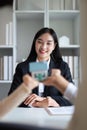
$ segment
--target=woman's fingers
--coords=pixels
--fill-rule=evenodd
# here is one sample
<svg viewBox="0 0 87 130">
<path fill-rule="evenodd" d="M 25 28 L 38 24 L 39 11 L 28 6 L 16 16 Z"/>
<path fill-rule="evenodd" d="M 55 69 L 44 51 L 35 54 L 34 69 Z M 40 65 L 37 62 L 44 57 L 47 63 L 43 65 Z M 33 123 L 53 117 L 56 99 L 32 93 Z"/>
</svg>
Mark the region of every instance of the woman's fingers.
<svg viewBox="0 0 87 130">
<path fill-rule="evenodd" d="M 31 105 L 34 107 L 41 107 L 39 108 L 43 107 L 47 107 L 48 106 L 47 99 L 45 99 L 41 101 L 36 101 Z"/>
<path fill-rule="evenodd" d="M 26 98 L 24 102 L 24 104 L 28 105 L 31 104 L 32 104 L 32 101 L 33 103 L 36 98 L 36 94 L 32 94 Z"/>
<path fill-rule="evenodd" d="M 59 105 L 55 100 L 50 97 L 48 97 L 44 99 L 41 101 L 36 101 L 31 105 L 34 107 L 51 107 L 49 106 L 54 107 L 59 107 Z"/>
<path fill-rule="evenodd" d="M 35 94 L 32 94 L 26 98 L 24 102 L 24 104 L 28 105 L 31 104 L 36 101 L 41 101 L 45 98 L 43 97 L 39 97 L 39 96 Z"/>
</svg>

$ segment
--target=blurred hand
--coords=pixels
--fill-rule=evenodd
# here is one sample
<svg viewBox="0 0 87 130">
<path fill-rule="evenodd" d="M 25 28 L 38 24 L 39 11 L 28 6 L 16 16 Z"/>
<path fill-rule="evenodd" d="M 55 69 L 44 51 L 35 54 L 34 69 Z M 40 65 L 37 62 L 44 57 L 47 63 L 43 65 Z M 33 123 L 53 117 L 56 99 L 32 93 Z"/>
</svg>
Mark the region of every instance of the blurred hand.
<svg viewBox="0 0 87 130">
<path fill-rule="evenodd" d="M 55 100 L 50 97 L 48 97 L 46 98 L 41 101 L 36 101 L 31 105 L 34 107 L 41 107 L 39 108 L 46 107 L 59 107 L 59 105 Z"/>
<path fill-rule="evenodd" d="M 61 74 L 61 71 L 58 69 L 52 69 L 51 76 L 48 76 L 47 79 L 46 79 L 42 81 L 44 85 L 50 86 L 48 85 L 56 86 L 56 82 L 58 78 Z"/>
<path fill-rule="evenodd" d="M 30 90 L 31 90 L 38 86 L 39 84 L 39 83 L 36 79 L 32 78 L 29 74 L 27 74 L 23 76 L 23 81 L 26 85 L 26 86 L 30 88 Z"/>
<path fill-rule="evenodd" d="M 41 97 L 35 94 L 32 94 L 30 95 L 25 99 L 24 104 L 27 105 L 31 105 L 35 102 L 37 101 L 41 101 L 45 98 L 43 97 Z"/>
<path fill-rule="evenodd" d="M 49 85 L 55 86 L 63 95 L 69 83 L 70 82 L 66 80 L 61 74 L 61 73 L 59 69 L 53 69 L 51 75 L 52 76 L 50 76 L 46 79 L 43 81 L 42 81 L 44 85 L 51 86 Z"/>
</svg>

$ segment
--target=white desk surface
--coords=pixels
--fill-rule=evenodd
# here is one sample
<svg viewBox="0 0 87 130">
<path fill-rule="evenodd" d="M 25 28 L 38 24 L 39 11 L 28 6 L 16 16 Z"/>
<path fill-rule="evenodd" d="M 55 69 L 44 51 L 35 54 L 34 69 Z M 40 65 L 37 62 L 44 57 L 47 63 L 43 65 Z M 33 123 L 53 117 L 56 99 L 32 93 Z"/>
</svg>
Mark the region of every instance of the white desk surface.
<svg viewBox="0 0 87 130">
<path fill-rule="evenodd" d="M 56 128 L 60 128 L 65 129 L 69 123 L 69 122 L 71 119 L 72 115 L 49 115 L 45 109 L 43 108 L 17 108 L 13 110 L 8 114 L 1 120 L 0 121 L 0 122 L 4 122 L 17 123 L 27 124 L 39 126 L 43 127 L 46 126 L 44 127 Z"/>
</svg>

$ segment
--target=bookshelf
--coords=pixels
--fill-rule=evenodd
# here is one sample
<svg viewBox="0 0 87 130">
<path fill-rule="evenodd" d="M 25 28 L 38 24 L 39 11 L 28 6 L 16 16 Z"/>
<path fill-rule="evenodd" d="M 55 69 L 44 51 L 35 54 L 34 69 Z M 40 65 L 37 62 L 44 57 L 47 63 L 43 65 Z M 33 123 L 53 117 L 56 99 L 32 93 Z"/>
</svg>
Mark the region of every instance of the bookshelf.
<svg viewBox="0 0 87 130">
<path fill-rule="evenodd" d="M 45 27 L 52 27 L 56 32 L 59 38 L 63 36 L 65 36 L 69 39 L 69 43 L 67 45 L 66 43 L 62 44 L 60 43 L 61 52 L 63 56 L 63 58 L 66 57 L 65 59 L 69 59 L 69 56 L 71 56 L 73 60 L 75 56 L 76 57 L 79 59 L 77 65 L 79 69 L 80 51 L 79 38 L 80 14 L 78 0 L 36 0 L 38 1 L 32 0 L 14 0 L 13 3 L 13 7 L 9 7 L 8 11 L 4 14 L 8 16 L 6 20 L 2 19 L 1 23 L 4 28 L 5 32 L 4 30 L 3 34 L 1 30 L 0 33 L 2 40 L 0 38 L 0 57 L 8 56 L 12 56 L 12 70 L 14 74 L 16 64 L 26 59 L 29 54 L 33 38 L 35 34 L 40 28 Z M 6 28 L 8 33 L 8 25 L 7 26 L 5 25 L 10 23 L 12 22 L 12 33 L 13 37 L 9 40 L 12 40 L 12 44 L 7 44 L 6 41 L 8 41 L 8 35 L 6 35 Z M 79 72 L 80 70 L 77 71 L 77 68 L 73 68 L 76 72 L 77 73 L 78 71 L 78 75 L 75 79 L 75 77 L 72 78 L 76 81 L 76 86 L 79 83 L 77 83 L 79 79 Z M 7 79 L 7 80 L 2 79 L 1 81 L 0 79 L 0 83 L 5 84 L 11 83 L 11 80 Z M 2 9 L 5 11 L 6 11 L 7 8 L 5 6 L 6 9 Z M 5 21 L 5 23 L 2 22 Z M 74 64 L 74 62 L 71 63 Z M 1 16 L 1 12 L 0 14 Z"/>
<path fill-rule="evenodd" d="M 13 66 L 14 52 L 13 37 L 13 15 L 12 11 L 13 9 L 11 5 L 6 5 L 8 6 L 4 6 L 0 8 L 0 17 L 2 17 L 2 19 L 0 19 L 0 83 L 10 83 L 12 81 L 13 73 Z"/>
</svg>

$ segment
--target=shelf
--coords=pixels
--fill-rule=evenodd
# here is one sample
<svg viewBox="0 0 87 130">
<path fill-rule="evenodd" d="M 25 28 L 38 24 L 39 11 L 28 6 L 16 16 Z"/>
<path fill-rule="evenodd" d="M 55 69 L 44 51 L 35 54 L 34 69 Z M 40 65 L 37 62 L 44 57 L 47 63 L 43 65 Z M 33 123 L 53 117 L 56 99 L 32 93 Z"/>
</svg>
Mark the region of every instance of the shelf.
<svg viewBox="0 0 87 130">
<path fill-rule="evenodd" d="M 61 11 L 58 11 L 58 10 L 51 10 L 49 12 L 50 17 L 56 18 L 57 17 L 57 18 L 70 18 L 71 19 L 75 18 L 76 16 L 78 16 L 78 14 L 80 14 L 80 11 L 79 10 L 61 10 Z M 34 16 L 36 18 L 37 15 L 40 18 L 41 16 L 40 14 L 44 14 L 45 13 L 45 11 L 33 11 L 33 10 L 32 11 L 29 11 L 29 10 L 15 11 L 15 13 L 17 17 L 24 17 L 24 18 L 27 18 L 28 16 L 32 16 L 32 17 Z M 33 15 L 33 16 L 32 15 Z"/>
<path fill-rule="evenodd" d="M 22 14 L 27 13 L 44 13 L 46 11 L 42 11 L 36 10 L 38 11 L 30 10 L 17 10 L 13 12 L 18 13 L 24 13 Z"/>
<path fill-rule="evenodd" d="M 49 12 L 49 16 L 52 18 L 61 18 L 66 19 L 64 18 L 68 19 L 66 18 L 70 19 L 73 19 L 77 17 L 80 13 L 80 11 L 78 10 L 59 10 L 61 11 L 57 10 L 50 10 Z"/>
<path fill-rule="evenodd" d="M 4 84 L 11 83 L 12 83 L 12 81 L 6 80 L 7 81 L 3 80 L 0 80 L 0 83 L 6 83 Z"/>
<path fill-rule="evenodd" d="M 13 50 L 14 46 L 12 45 L 0 45 L 0 54 L 1 56 L 4 55 L 2 56 L 7 55 L 13 55 Z"/>
<path fill-rule="evenodd" d="M 13 49 L 14 46 L 12 45 L 0 45 L 0 49 Z"/>
<path fill-rule="evenodd" d="M 37 11 L 38 12 L 32 11 L 16 11 L 15 13 L 17 18 L 19 19 L 23 18 L 21 19 L 29 19 L 33 18 L 34 19 L 40 19 L 44 18 L 44 12 L 42 11 L 43 12 Z"/>
<path fill-rule="evenodd" d="M 13 57 L 13 47 L 6 47 L 2 46 L 4 47 L 0 47 L 0 56 L 6 56 L 4 55 L 11 56 L 12 55 Z"/>
<path fill-rule="evenodd" d="M 60 46 L 60 48 L 69 49 L 80 49 L 80 45 L 70 45 L 66 46 Z"/>
</svg>

